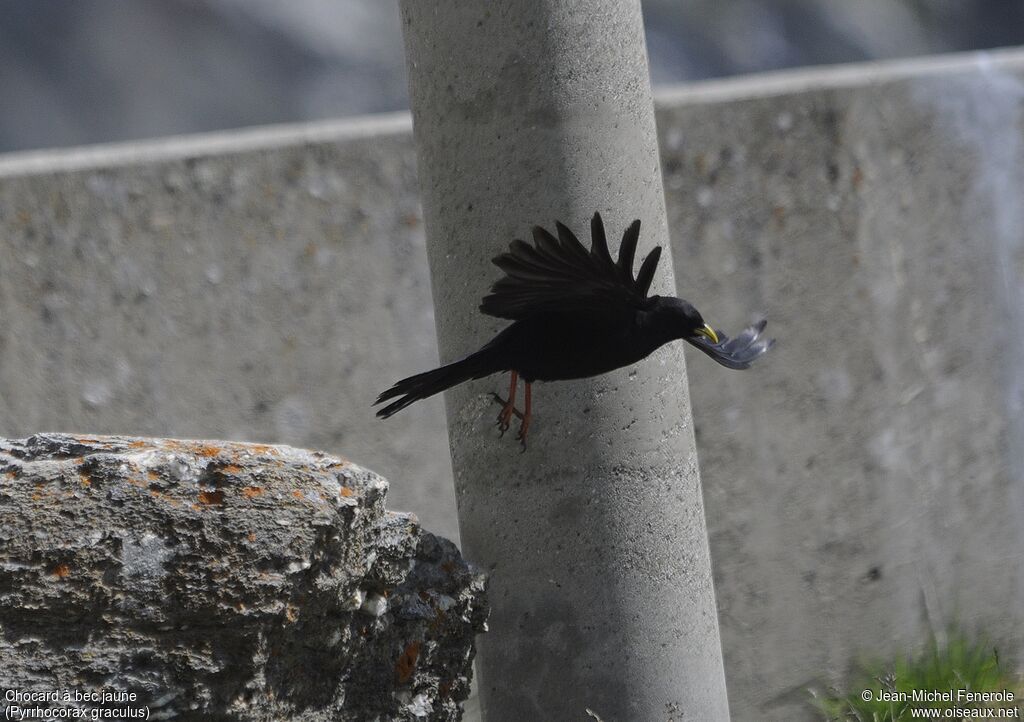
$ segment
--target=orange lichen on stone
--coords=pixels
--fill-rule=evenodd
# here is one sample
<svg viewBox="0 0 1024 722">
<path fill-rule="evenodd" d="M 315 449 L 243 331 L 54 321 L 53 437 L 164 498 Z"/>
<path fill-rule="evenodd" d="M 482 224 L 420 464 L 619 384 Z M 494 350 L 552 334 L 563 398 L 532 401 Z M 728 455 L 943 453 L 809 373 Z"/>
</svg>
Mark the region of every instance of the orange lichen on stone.
<svg viewBox="0 0 1024 722">
<path fill-rule="evenodd" d="M 147 447 L 148 443 L 144 441 L 138 440 L 132 442 L 128 444 L 128 448 L 134 449 L 138 449 Z"/>
<path fill-rule="evenodd" d="M 354 496 L 356 492 L 352 489 L 348 487 L 342 486 L 339 489 L 339 495 L 346 497 L 350 497 Z"/>
<path fill-rule="evenodd" d="M 412 641 L 405 649 L 399 658 L 396 664 L 396 676 L 399 684 L 406 684 L 411 678 L 415 669 L 416 664 L 420 650 L 420 641 Z"/>
<path fill-rule="evenodd" d="M 166 502 L 174 506 L 179 506 L 181 502 L 179 500 L 160 491 L 155 489 L 150 489 L 149 492 L 152 497 Z"/>
<path fill-rule="evenodd" d="M 304 495 L 302 491 L 297 489 L 292 491 L 292 496 L 298 499 L 303 499 Z"/>
<path fill-rule="evenodd" d="M 227 464 L 219 469 L 224 473 L 236 474 L 241 472 L 243 468 L 238 465 L 234 464 Z"/>
<path fill-rule="evenodd" d="M 70 567 L 66 564 L 62 563 L 55 566 L 51 571 L 51 575 L 57 578 L 62 579 L 67 577 L 70 573 Z"/>
<path fill-rule="evenodd" d="M 247 486 L 242 489 L 242 495 L 247 498 L 251 499 L 261 495 L 264 493 L 264 489 L 259 487 L 253 486 Z"/>
<path fill-rule="evenodd" d="M 207 457 L 215 457 L 222 453 L 222 447 L 210 445 L 199 445 L 194 448 L 194 451 L 197 455 Z"/>
<path fill-rule="evenodd" d="M 224 501 L 224 492 L 220 490 L 201 490 L 199 493 L 199 499 L 202 504 L 211 505 L 222 505 Z"/>
<path fill-rule="evenodd" d="M 244 447 L 254 453 L 261 454 L 279 455 L 279 451 L 275 448 L 273 446 L 256 444 L 255 444 Z"/>
<path fill-rule="evenodd" d="M 250 542 L 255 542 L 257 538 L 255 532 L 250 532 L 247 536 L 247 540 Z"/>
<path fill-rule="evenodd" d="M 91 486 L 91 479 L 87 471 L 80 471 L 79 474 L 80 481 L 83 486 L 87 487 Z"/>
<path fill-rule="evenodd" d="M 152 470 L 148 470 L 147 473 L 148 478 L 152 480 L 157 480 L 161 477 L 160 476 L 157 471 Z"/>
</svg>

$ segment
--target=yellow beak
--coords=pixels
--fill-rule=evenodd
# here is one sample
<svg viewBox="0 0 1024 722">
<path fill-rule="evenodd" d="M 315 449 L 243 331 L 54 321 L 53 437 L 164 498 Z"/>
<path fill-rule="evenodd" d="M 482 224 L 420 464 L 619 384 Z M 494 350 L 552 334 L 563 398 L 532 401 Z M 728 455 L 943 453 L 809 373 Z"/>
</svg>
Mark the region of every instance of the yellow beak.
<svg viewBox="0 0 1024 722">
<path fill-rule="evenodd" d="M 719 343 L 719 339 L 715 330 L 706 323 L 703 327 L 696 330 L 696 334 L 708 338 L 712 343 L 717 344 Z"/>
</svg>

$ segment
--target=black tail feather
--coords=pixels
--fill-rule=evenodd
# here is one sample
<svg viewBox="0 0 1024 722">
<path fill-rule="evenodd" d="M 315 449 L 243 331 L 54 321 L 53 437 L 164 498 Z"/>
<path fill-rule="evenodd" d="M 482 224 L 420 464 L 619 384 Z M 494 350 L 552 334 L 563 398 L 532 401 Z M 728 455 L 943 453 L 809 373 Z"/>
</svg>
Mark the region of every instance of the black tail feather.
<svg viewBox="0 0 1024 722">
<path fill-rule="evenodd" d="M 494 356 L 487 347 L 463 359 L 441 367 L 400 380 L 379 395 L 374 405 L 399 397 L 394 401 L 376 412 L 377 417 L 387 418 L 415 402 L 432 396 L 465 381 L 483 377 L 502 370 L 494 365 Z"/>
</svg>

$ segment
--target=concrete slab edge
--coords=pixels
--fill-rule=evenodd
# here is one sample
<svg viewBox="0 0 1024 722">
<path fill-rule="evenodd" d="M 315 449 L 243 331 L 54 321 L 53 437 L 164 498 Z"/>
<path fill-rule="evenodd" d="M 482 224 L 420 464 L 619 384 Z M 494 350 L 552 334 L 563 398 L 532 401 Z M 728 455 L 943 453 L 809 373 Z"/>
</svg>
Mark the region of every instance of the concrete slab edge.
<svg viewBox="0 0 1024 722">
<path fill-rule="evenodd" d="M 410 133 L 413 124 L 409 112 L 399 112 L 311 122 L 262 126 L 144 140 L 15 152 L 0 155 L 0 178 L 111 167 L 192 157 L 241 152 L 305 143 L 329 142 Z M 853 87 L 901 80 L 906 78 L 972 71 L 983 67 L 1024 68 L 1024 50 L 1015 47 L 906 59 L 877 61 L 776 71 L 660 87 L 655 93 L 656 107 L 721 102 L 745 98 L 794 94 L 813 89 Z"/>
</svg>

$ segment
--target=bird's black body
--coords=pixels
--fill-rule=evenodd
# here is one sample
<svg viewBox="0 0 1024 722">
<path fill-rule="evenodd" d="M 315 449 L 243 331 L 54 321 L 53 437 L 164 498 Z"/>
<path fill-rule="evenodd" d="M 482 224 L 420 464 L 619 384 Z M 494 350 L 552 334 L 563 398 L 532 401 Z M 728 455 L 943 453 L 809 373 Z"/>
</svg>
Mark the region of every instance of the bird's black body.
<svg viewBox="0 0 1024 722">
<path fill-rule="evenodd" d="M 665 343 L 692 333 L 692 323 L 685 317 L 674 318 L 665 313 L 666 299 L 652 297 L 648 308 L 599 313 L 557 312 L 533 316 L 514 323 L 502 331 L 486 346 L 500 362 L 499 371 L 516 370 L 521 378 L 528 382 L 565 380 L 591 377 L 637 362 Z"/>
<path fill-rule="evenodd" d="M 525 382 L 575 379 L 598 375 L 630 363 L 646 355 L 638 348 L 634 338 L 633 313 L 613 314 L 588 314 L 553 313 L 517 321 L 500 333 L 492 342 L 506 363 L 506 370 L 515 369 Z"/>
<path fill-rule="evenodd" d="M 592 247 L 588 251 L 564 225 L 557 223 L 558 239 L 542 228 L 534 228 L 535 246 L 513 240 L 509 251 L 493 260 L 505 273 L 481 303 L 482 312 L 515 321 L 478 351 L 452 364 L 404 379 L 380 395 L 376 403 L 396 399 L 376 413 L 385 418 L 413 403 L 464 381 L 506 371 L 512 372 L 510 394 L 498 422 L 506 429 L 512 413 L 517 376 L 526 382 L 526 409 L 520 435 L 524 439 L 530 416 L 530 384 L 535 381 L 557 381 L 598 375 L 639 361 L 665 343 L 683 338 L 723 365 L 733 368 L 746 368 L 773 343 L 757 339 L 764 327 L 763 321 L 731 340 L 707 326 L 699 312 L 688 302 L 678 298 L 647 295 L 660 254 L 660 247 L 651 251 L 634 279 L 632 269 L 641 222 L 633 222 L 623 237 L 617 263 L 611 260 L 601 219 L 596 213 L 591 223 Z"/>
</svg>

